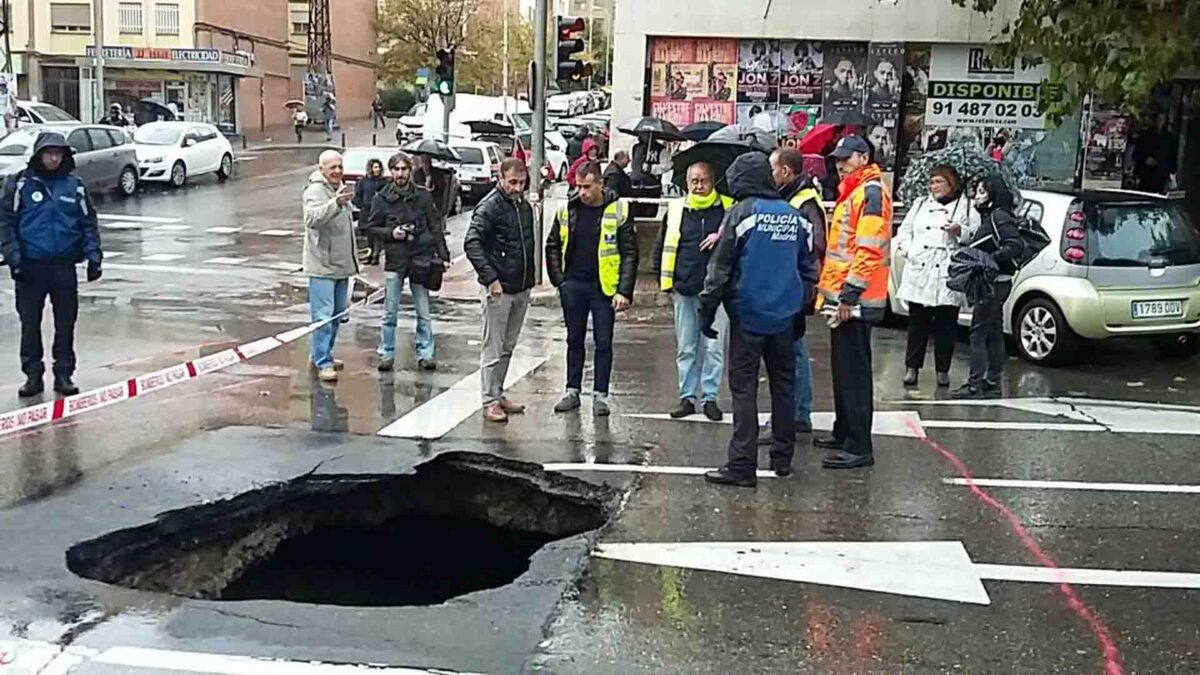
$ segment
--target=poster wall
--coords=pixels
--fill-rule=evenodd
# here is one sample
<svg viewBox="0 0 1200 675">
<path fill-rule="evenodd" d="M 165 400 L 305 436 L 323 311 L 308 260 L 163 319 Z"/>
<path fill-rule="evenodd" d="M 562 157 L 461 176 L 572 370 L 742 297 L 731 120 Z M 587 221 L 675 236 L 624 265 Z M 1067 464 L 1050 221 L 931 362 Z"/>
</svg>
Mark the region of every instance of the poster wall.
<svg viewBox="0 0 1200 675">
<path fill-rule="evenodd" d="M 1009 67 L 1000 66 L 992 60 L 990 47 L 979 45 L 936 44 L 931 47 L 931 55 L 925 124 L 929 126 L 962 127 L 1007 127 L 1044 131 L 1047 121 L 1038 106 L 1041 95 L 1041 83 L 1047 71 L 1044 66 L 1026 69 L 1016 65 Z"/>
<path fill-rule="evenodd" d="M 781 64 L 779 94 L 779 102 L 786 105 L 799 106 L 820 106 L 823 100 L 824 64 L 824 55 L 821 41 L 790 40 L 781 42 Z"/>
<path fill-rule="evenodd" d="M 864 86 L 867 67 L 867 57 L 868 45 L 864 43 L 839 43 L 827 43 L 824 55 L 824 71 L 823 113 L 826 117 L 851 110 L 861 110 L 864 102 Z"/>
<path fill-rule="evenodd" d="M 884 171 L 893 171 L 896 165 L 899 127 L 904 46 L 899 43 L 870 43 L 868 51 L 868 71 L 863 112 L 877 123 L 867 129 L 866 134 L 875 149 L 875 160 Z"/>
<path fill-rule="evenodd" d="M 1130 129 L 1130 119 L 1116 111 L 1097 109 L 1090 112 L 1084 162 L 1083 187 L 1093 189 L 1120 189 L 1123 184 L 1125 165 L 1125 157 Z"/>
<path fill-rule="evenodd" d="M 710 120 L 728 124 L 735 122 L 735 103 L 737 95 L 738 61 L 738 41 L 731 39 L 680 38 L 653 38 L 651 42 L 650 65 L 651 76 L 650 91 L 650 115 L 664 119 L 682 128 L 694 122 Z"/>
</svg>

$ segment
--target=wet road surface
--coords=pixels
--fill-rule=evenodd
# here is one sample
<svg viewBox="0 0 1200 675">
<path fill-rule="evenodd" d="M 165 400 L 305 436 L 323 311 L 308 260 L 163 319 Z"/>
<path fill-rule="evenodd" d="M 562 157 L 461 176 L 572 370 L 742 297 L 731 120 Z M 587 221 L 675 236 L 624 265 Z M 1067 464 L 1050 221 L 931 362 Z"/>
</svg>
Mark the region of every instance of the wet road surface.
<svg viewBox="0 0 1200 675">
<path fill-rule="evenodd" d="M 532 308 L 518 355 L 535 365 L 511 390 L 530 410 L 504 426 L 486 425 L 461 395 L 478 381 L 478 304 L 443 300 L 435 302 L 438 372 L 417 372 L 411 350 L 412 314 L 405 300 L 395 374 L 374 371 L 380 306 L 357 309 L 338 341 L 347 368 L 337 386 L 321 385 L 308 372 L 306 339 L 168 390 L 27 433 L 0 437 L 0 537 L 0 659 L 56 659 L 78 673 L 229 672 L 230 656 L 484 672 L 621 673 L 920 673 L 1069 672 L 1188 673 L 1200 670 L 1196 577 L 1115 576 L 1087 584 L 1078 573 L 1045 571 L 1047 559 L 1066 569 L 1200 573 L 1195 517 L 1200 477 L 1194 458 L 1200 417 L 1197 362 L 1162 361 L 1146 344 L 1116 343 L 1091 348 L 1080 364 L 1061 369 L 1036 368 L 1012 358 L 1005 376 L 1006 402 L 947 406 L 927 375 L 919 390 L 902 389 L 904 330 L 876 330 L 877 463 L 872 469 L 828 473 L 802 435 L 793 478 L 762 478 L 755 490 L 710 487 L 690 472 L 723 461 L 729 425 L 657 418 L 675 405 L 674 340 L 668 313 L 641 306 L 618 321 L 612 418 L 551 413 L 564 379 L 563 330 L 556 306 Z M 429 607 L 357 608 L 270 601 L 215 602 L 123 589 L 76 577 L 64 565 L 65 549 L 80 541 L 152 521 L 162 512 L 222 498 L 305 474 L 398 473 L 451 449 L 482 452 L 542 464 L 625 490 L 623 507 L 604 528 L 547 545 L 516 583 Z M 266 152 L 238 164 L 238 177 L 224 184 L 203 178 L 179 192 L 152 189 L 130 201 L 103 201 L 106 275 L 84 289 L 79 329 L 80 383 L 87 390 L 307 324 L 298 201 L 311 156 Z M 0 342 L 12 365 L 0 382 L 0 410 L 16 409 L 18 329 L 8 280 L 0 282 Z M 827 331 L 813 323 L 810 333 L 818 411 L 831 411 Z M 965 559 L 913 547 L 873 558 L 858 542 L 960 542 Z M 434 441 L 376 435 L 419 418 L 445 424 L 451 431 Z M 772 546 L 840 541 L 839 551 L 770 558 Z M 589 470 L 595 464 L 654 465 L 664 473 Z M 961 484 L 964 468 L 1007 513 Z M 451 219 L 452 253 L 458 255 L 467 218 Z M 225 658 L 208 671 L 182 653 Z M 678 543 L 702 547 L 689 557 L 673 547 L 620 547 Z M 964 343 L 952 367 L 956 380 L 966 372 Z M 141 649 L 151 666 L 136 666 L 127 648 Z M 710 545 L 734 542 L 733 558 Z M 1053 580 L 1071 580 L 1069 597 Z"/>
</svg>

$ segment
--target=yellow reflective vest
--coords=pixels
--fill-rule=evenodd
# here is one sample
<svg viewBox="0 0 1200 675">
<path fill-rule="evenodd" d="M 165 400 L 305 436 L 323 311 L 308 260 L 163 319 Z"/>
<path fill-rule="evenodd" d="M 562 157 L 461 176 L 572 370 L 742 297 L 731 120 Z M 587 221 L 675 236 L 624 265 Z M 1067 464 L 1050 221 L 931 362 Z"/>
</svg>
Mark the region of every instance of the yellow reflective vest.
<svg viewBox="0 0 1200 675">
<path fill-rule="evenodd" d="M 671 290 L 674 285 L 674 273 L 676 265 L 678 246 L 681 237 L 683 216 L 686 207 L 685 202 L 687 197 L 674 200 L 668 204 L 666 227 L 661 260 L 660 283 L 661 290 L 666 291 Z M 724 195 L 719 195 L 719 202 L 727 212 L 733 204 L 733 199 Z"/>
<path fill-rule="evenodd" d="M 617 292 L 620 273 L 620 255 L 617 242 L 617 230 L 628 220 L 628 208 L 624 200 L 617 200 L 606 207 L 601 219 L 598 241 L 598 260 L 599 280 L 603 293 L 608 296 L 614 296 Z M 562 270 L 565 275 L 569 257 L 569 227 L 570 219 L 569 206 L 564 203 L 558 214 L 559 235 L 562 243 Z"/>
</svg>

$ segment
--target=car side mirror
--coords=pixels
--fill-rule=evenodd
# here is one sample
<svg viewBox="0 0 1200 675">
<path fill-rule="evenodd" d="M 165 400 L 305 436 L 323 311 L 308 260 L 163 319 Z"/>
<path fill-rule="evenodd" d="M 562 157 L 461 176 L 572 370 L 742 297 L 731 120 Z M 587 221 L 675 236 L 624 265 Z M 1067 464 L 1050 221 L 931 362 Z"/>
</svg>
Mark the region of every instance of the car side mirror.
<svg viewBox="0 0 1200 675">
<path fill-rule="evenodd" d="M 183 147 L 191 147 L 197 144 L 195 138 L 186 138 L 183 143 Z"/>
</svg>

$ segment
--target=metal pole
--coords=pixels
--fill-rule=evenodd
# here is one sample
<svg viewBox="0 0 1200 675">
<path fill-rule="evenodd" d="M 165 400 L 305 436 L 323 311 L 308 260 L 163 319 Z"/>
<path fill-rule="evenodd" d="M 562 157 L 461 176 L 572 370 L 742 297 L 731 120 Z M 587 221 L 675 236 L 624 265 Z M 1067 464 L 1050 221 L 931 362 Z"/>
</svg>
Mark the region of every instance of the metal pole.
<svg viewBox="0 0 1200 675">
<path fill-rule="evenodd" d="M 506 120 L 508 119 L 508 97 L 510 92 L 509 81 L 509 20 L 507 2 L 506 0 L 502 0 L 501 5 L 501 9 L 503 16 L 503 42 L 502 46 L 503 60 L 502 66 L 503 110 Z M 514 124 L 514 135 L 516 129 Z"/>
<path fill-rule="evenodd" d="M 450 138 L 450 132 L 449 128 L 451 111 L 450 104 L 451 95 L 441 95 L 441 98 L 443 106 L 443 141 L 447 144 L 449 144 Z"/>
<path fill-rule="evenodd" d="M 544 209 L 541 170 L 545 163 L 545 145 L 546 102 L 545 89 L 547 78 L 546 56 L 547 44 L 546 28 L 548 19 L 548 0 L 536 0 L 534 23 L 534 84 L 531 91 L 536 99 L 529 102 L 533 108 L 532 149 L 533 160 L 530 181 L 535 211 L 535 278 L 540 285 L 543 276 L 542 245 L 544 238 L 544 227 L 543 223 Z"/>
<path fill-rule="evenodd" d="M 589 53 L 594 53 L 594 36 L 595 20 L 594 16 L 595 0 L 589 0 L 588 11 L 588 33 L 587 48 Z M 587 87 L 589 91 L 592 89 L 593 80 L 593 76 L 589 75 L 587 79 Z"/>
<path fill-rule="evenodd" d="M 104 91 L 104 57 L 103 53 L 104 39 L 103 0 L 93 0 L 93 27 L 95 48 L 94 53 L 94 69 L 93 76 L 94 80 L 93 121 L 98 122 L 103 118 L 105 110 Z"/>
<path fill-rule="evenodd" d="M 611 88 L 612 83 L 612 55 L 613 43 L 615 36 L 615 26 L 614 19 L 616 2 L 614 0 L 608 4 L 606 15 L 606 30 L 607 34 L 605 62 L 605 84 Z"/>
</svg>

